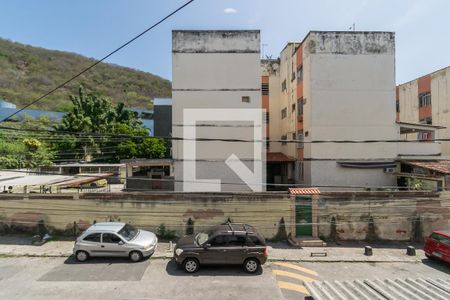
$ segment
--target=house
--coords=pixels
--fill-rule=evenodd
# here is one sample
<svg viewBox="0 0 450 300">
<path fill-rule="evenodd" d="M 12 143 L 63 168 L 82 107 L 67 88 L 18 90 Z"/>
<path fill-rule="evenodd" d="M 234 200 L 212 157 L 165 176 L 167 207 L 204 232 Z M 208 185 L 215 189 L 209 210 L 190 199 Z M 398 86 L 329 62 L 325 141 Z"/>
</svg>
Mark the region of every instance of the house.
<svg viewBox="0 0 450 300">
<path fill-rule="evenodd" d="M 126 166 L 126 179 L 124 189 L 126 191 L 174 191 L 173 163 L 172 159 L 128 159 L 122 161 Z"/>
</svg>

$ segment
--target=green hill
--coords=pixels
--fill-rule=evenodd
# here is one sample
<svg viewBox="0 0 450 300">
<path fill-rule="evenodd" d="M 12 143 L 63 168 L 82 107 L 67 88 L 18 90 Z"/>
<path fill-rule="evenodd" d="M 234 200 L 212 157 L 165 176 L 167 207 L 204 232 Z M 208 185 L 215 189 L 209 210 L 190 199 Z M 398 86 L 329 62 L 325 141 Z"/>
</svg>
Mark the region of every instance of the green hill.
<svg viewBox="0 0 450 300">
<path fill-rule="evenodd" d="M 20 107 L 35 99 L 82 70 L 94 62 L 94 60 L 77 54 L 34 47 L 13 42 L 0 38 L 0 98 L 13 103 Z M 127 107 L 152 108 L 152 99 L 156 97 L 171 97 L 171 83 L 167 80 L 149 73 L 106 63 L 101 63 L 64 87 L 31 107 L 49 110 L 66 111 L 70 106 L 69 95 L 77 93 L 78 86 L 82 84 L 89 90 L 103 95 L 109 98 L 115 103 L 124 102 Z"/>
</svg>

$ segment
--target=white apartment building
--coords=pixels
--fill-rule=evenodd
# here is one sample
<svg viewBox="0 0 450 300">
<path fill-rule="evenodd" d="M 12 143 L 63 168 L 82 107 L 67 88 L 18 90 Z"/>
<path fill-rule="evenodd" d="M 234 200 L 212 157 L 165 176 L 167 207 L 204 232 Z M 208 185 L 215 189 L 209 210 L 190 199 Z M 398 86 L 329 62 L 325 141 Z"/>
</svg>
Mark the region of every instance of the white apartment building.
<svg viewBox="0 0 450 300">
<path fill-rule="evenodd" d="M 303 140 L 305 143 L 270 143 L 267 156 L 267 177 L 269 182 L 298 183 L 332 189 L 336 187 L 384 187 L 397 185 L 398 160 L 412 156 L 417 158 L 440 156 L 440 144 L 400 143 L 393 142 L 375 143 L 318 143 L 318 141 L 400 140 L 400 132 L 421 131 L 425 129 L 415 124 L 396 124 L 395 105 L 395 34 L 390 32 L 320 32 L 312 31 L 300 42 L 291 42 L 282 50 L 279 60 L 263 60 L 262 67 L 263 106 L 269 108 L 269 121 L 268 132 L 271 140 Z"/>
<path fill-rule="evenodd" d="M 172 155 L 174 160 L 175 191 L 263 191 L 265 182 L 262 143 L 256 144 L 244 141 L 262 140 L 263 127 L 252 121 L 252 114 L 245 109 L 259 110 L 259 118 L 262 119 L 261 108 L 260 31 L 218 31 L 173 31 L 172 38 L 173 64 L 172 103 L 172 131 L 173 137 L 182 139 L 173 141 Z M 230 159 L 237 167 L 233 170 L 226 161 Z M 243 170 L 247 177 L 238 175 L 237 169 Z M 237 142 L 223 141 L 231 139 L 239 140 Z M 239 159 L 231 159 L 234 154 Z M 193 142 L 192 137 L 198 140 Z M 246 183 L 251 183 L 250 187 Z"/>
</svg>

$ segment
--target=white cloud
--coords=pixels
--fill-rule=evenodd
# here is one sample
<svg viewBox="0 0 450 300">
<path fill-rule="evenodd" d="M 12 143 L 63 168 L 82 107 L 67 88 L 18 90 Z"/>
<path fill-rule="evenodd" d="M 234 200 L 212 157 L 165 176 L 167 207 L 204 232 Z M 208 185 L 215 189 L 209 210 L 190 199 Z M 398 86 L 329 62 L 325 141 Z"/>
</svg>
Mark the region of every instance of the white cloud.
<svg viewBox="0 0 450 300">
<path fill-rule="evenodd" d="M 238 12 L 237 9 L 233 8 L 225 8 L 224 11 L 224 13 L 229 14 L 234 14 Z"/>
</svg>

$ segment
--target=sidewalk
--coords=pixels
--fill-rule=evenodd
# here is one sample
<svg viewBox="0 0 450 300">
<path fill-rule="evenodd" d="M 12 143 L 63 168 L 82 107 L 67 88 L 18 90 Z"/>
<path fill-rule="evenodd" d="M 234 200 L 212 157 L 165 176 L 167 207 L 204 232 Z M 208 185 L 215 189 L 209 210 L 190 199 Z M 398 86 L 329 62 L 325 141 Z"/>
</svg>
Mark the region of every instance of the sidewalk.
<svg viewBox="0 0 450 300">
<path fill-rule="evenodd" d="M 314 262 L 419 262 L 425 258 L 424 251 L 416 247 L 416 256 L 406 256 L 406 247 L 400 244 L 395 246 L 391 245 L 384 246 L 380 245 L 373 246 L 373 256 L 364 256 L 364 247 L 362 243 L 348 244 L 339 246 L 335 245 L 328 247 L 310 247 L 301 249 L 291 248 L 283 243 L 269 244 L 268 251 L 270 261 L 288 261 L 297 262 L 301 261 Z M 35 246 L 31 245 L 31 238 L 22 236 L 0 236 L 0 256 L 13 256 L 67 257 L 72 255 L 73 241 L 52 241 L 40 246 Z M 157 250 L 151 258 L 164 258 L 168 259 L 172 258 L 174 243 L 170 249 L 170 243 L 164 242 L 159 242 Z M 311 253 L 326 253 L 328 256 L 311 256 Z"/>
</svg>

